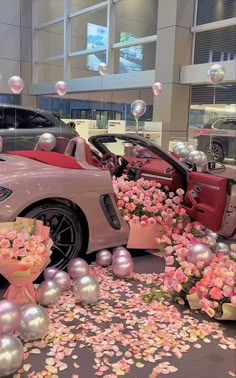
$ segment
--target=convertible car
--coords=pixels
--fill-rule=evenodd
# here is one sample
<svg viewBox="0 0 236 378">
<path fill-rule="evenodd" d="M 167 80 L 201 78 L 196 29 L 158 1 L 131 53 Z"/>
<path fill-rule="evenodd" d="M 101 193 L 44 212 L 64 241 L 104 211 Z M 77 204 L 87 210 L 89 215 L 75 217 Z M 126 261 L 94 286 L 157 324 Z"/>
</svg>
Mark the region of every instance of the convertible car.
<svg viewBox="0 0 236 378">
<path fill-rule="evenodd" d="M 54 242 L 54 249 L 52 257 L 52 265 L 63 269 L 70 259 L 79 255 L 127 243 L 129 232 L 129 225 L 122 219 L 115 202 L 112 181 L 112 175 L 120 176 L 125 173 L 131 181 L 142 177 L 157 181 L 173 189 L 183 188 L 186 192 L 184 205 L 192 218 L 199 221 L 209 228 L 227 237 L 233 237 L 236 231 L 236 183 L 234 171 L 231 178 L 220 163 L 207 163 L 203 172 L 197 172 L 195 166 L 180 161 L 170 153 L 165 152 L 155 143 L 145 138 L 130 134 L 120 135 L 113 135 L 101 135 L 90 138 L 88 144 L 82 137 L 76 137 L 69 141 L 59 137 L 53 151 L 42 151 L 39 144 L 34 151 L 13 151 L 0 155 L 1 168 L 0 177 L 0 221 L 13 221 L 18 216 L 40 219 L 51 228 Z"/>
</svg>

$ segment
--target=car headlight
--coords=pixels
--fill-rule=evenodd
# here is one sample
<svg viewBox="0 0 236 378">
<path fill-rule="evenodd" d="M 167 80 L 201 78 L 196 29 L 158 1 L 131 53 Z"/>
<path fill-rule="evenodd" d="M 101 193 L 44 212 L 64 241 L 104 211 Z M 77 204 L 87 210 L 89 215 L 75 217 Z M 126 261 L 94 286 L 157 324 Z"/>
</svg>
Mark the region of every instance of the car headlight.
<svg viewBox="0 0 236 378">
<path fill-rule="evenodd" d="M 0 202 L 1 202 L 8 198 L 12 193 L 13 192 L 9 189 L 2 187 L 0 187 Z"/>
</svg>

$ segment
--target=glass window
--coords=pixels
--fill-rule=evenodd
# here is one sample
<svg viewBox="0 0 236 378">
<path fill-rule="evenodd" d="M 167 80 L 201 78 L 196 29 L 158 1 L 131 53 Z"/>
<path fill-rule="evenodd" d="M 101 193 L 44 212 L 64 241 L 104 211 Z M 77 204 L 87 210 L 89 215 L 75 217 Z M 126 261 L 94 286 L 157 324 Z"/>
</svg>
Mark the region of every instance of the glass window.
<svg viewBox="0 0 236 378">
<path fill-rule="evenodd" d="M 45 23 L 63 16 L 64 14 L 64 0 L 41 0 L 39 1 L 38 2 L 38 19 L 39 25 L 43 23 Z"/>
<path fill-rule="evenodd" d="M 230 119 L 226 121 L 222 122 L 221 126 L 220 128 L 225 130 L 229 130 L 236 131 L 236 117 L 234 121 L 232 118 L 232 120 Z"/>
<path fill-rule="evenodd" d="M 195 51 L 194 60 L 195 64 L 207 63 L 212 61 L 216 62 L 231 60 L 231 58 L 235 59 L 236 53 L 236 25 L 234 26 L 228 27 L 221 29 L 213 30 L 204 32 L 196 33 Z"/>
<path fill-rule="evenodd" d="M 38 31 L 38 48 L 39 60 L 42 59 L 49 57 L 61 55 L 63 54 L 64 42 L 64 24 L 65 23 L 61 22 L 54 25 L 52 25 Z"/>
<path fill-rule="evenodd" d="M 198 0 L 197 25 L 218 21 L 234 17 L 236 17 L 236 1 L 234 0 Z"/>
<path fill-rule="evenodd" d="M 97 5 L 103 1 L 104 0 L 72 0 L 72 6 L 71 4 L 72 10 L 72 12 L 80 11 L 81 10 L 91 6 Z"/>
<path fill-rule="evenodd" d="M 17 124 L 17 116 L 16 109 L 12 108 L 8 108 L 2 107 L 4 108 L 0 108 L 0 125 L 2 129 L 15 129 L 15 128 Z"/>
</svg>

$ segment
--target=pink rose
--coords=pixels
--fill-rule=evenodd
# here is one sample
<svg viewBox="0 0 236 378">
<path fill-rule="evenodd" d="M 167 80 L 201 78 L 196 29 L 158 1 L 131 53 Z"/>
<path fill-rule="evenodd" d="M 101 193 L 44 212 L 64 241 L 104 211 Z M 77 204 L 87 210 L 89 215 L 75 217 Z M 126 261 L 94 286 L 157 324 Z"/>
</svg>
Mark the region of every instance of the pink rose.
<svg viewBox="0 0 236 378">
<path fill-rule="evenodd" d="M 167 265 L 169 265 L 170 266 L 174 264 L 175 260 L 173 256 L 168 256 L 165 258 L 166 264 Z"/>
<path fill-rule="evenodd" d="M 44 252 L 45 252 L 46 248 L 44 244 L 43 243 L 39 243 L 41 244 L 38 244 L 37 249 L 37 253 L 41 253 L 40 254 Z"/>
<path fill-rule="evenodd" d="M 3 248 L 9 248 L 10 247 L 10 243 L 8 239 L 2 239 L 0 242 L 0 247 Z"/>
<path fill-rule="evenodd" d="M 221 300 L 223 298 L 222 289 L 221 291 L 218 287 L 214 287 L 210 290 L 209 294 L 213 299 L 217 300 Z"/>
<path fill-rule="evenodd" d="M 36 250 L 37 244 L 32 240 L 30 240 L 25 243 L 25 248 L 30 251 L 32 252 Z"/>
<path fill-rule="evenodd" d="M 209 317 L 213 318 L 215 314 L 215 312 L 213 308 L 209 308 L 205 311 Z"/>
<path fill-rule="evenodd" d="M 189 292 L 189 294 L 196 294 L 197 292 L 197 288 L 196 287 L 192 287 Z"/>
<path fill-rule="evenodd" d="M 174 197 L 173 200 L 174 203 L 178 205 L 179 204 L 181 203 L 181 199 L 178 197 Z"/>
<path fill-rule="evenodd" d="M 225 277 L 224 279 L 224 283 L 227 285 L 232 286 L 234 285 L 234 279 L 230 277 Z"/>
<path fill-rule="evenodd" d="M 6 234 L 6 238 L 11 241 L 13 241 L 17 236 L 17 232 L 13 230 L 11 231 L 10 231 Z"/>
<path fill-rule="evenodd" d="M 214 285 L 219 288 L 221 289 L 223 286 L 223 280 L 220 278 L 216 278 L 214 282 Z"/>
<path fill-rule="evenodd" d="M 233 292 L 233 291 L 232 287 L 231 287 L 227 285 L 224 285 L 222 291 L 223 289 L 223 295 L 226 297 L 230 297 Z"/>
<path fill-rule="evenodd" d="M 181 284 L 177 283 L 175 283 L 173 289 L 177 292 L 181 292 L 182 288 Z"/>
<path fill-rule="evenodd" d="M 124 205 L 124 201 L 122 200 L 118 200 L 117 204 L 119 208 L 122 208 Z"/>
<path fill-rule="evenodd" d="M 156 224 L 156 220 L 152 217 L 148 219 L 148 224 L 151 225 L 155 225 Z"/>
<path fill-rule="evenodd" d="M 236 295 L 233 295 L 233 297 L 232 295 L 230 299 L 231 303 L 232 304 L 235 306 L 236 306 Z"/>
<path fill-rule="evenodd" d="M 203 310 L 206 311 L 210 308 L 210 301 L 205 298 L 203 298 L 200 300 L 200 304 Z"/>
<path fill-rule="evenodd" d="M 23 238 L 17 237 L 13 242 L 13 246 L 14 246 L 19 248 L 24 246 L 25 240 Z"/>
<path fill-rule="evenodd" d="M 179 196 L 183 196 L 184 194 L 184 190 L 180 188 L 176 190 L 177 195 Z"/>
</svg>

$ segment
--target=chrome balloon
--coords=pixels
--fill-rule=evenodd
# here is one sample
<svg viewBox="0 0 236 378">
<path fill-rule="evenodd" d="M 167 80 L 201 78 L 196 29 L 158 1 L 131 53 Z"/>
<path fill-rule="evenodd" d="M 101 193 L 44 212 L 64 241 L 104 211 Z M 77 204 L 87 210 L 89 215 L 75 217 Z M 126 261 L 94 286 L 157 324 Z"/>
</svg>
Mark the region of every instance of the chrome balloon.
<svg viewBox="0 0 236 378">
<path fill-rule="evenodd" d="M 59 299 L 61 294 L 61 290 L 60 288 L 55 282 L 51 281 L 45 281 L 40 284 L 36 290 L 37 301 L 40 305 L 45 306 L 47 306 L 55 304 Z"/>
<path fill-rule="evenodd" d="M 113 249 L 113 260 L 117 258 L 117 257 L 124 256 L 129 258 L 132 259 L 131 255 L 127 249 L 124 247 L 120 246 Z"/>
<path fill-rule="evenodd" d="M 163 91 L 163 87 L 162 83 L 158 82 L 154 83 L 152 88 L 153 90 L 153 92 L 155 96 L 159 96 L 162 92 Z"/>
<path fill-rule="evenodd" d="M 214 232 L 209 229 L 206 229 L 205 231 L 207 236 L 210 236 L 217 240 L 218 238 L 218 234 Z"/>
<path fill-rule="evenodd" d="M 101 76 L 105 76 L 108 75 L 108 67 L 106 63 L 101 63 L 99 66 L 99 72 Z"/>
<path fill-rule="evenodd" d="M 189 152 L 186 146 L 181 147 L 180 145 L 180 147 L 176 147 L 175 149 L 175 153 L 181 158 L 184 159 L 188 157 Z"/>
<path fill-rule="evenodd" d="M 75 281 L 73 287 L 73 291 L 76 301 L 81 303 L 85 305 L 92 305 L 97 303 L 99 298 L 100 291 L 99 286 L 99 284 L 95 277 L 93 277 L 88 275 L 79 278 Z"/>
<path fill-rule="evenodd" d="M 51 151 L 55 148 L 56 144 L 56 139 L 54 135 L 50 133 L 45 133 L 41 135 L 38 142 L 38 146 L 39 146 L 41 150 L 46 151 Z"/>
<path fill-rule="evenodd" d="M 20 306 L 16 303 L 12 301 L 8 300 L 0 300 L 0 335 L 10 334 L 14 332 L 18 327 L 20 323 L 21 319 L 21 311 Z"/>
<path fill-rule="evenodd" d="M 207 155 L 202 151 L 199 151 L 199 152 L 201 156 L 202 161 L 201 162 L 202 165 L 208 161 Z"/>
<path fill-rule="evenodd" d="M 216 245 L 217 241 L 216 240 L 213 236 L 209 235 L 207 237 L 208 244 L 211 249 L 214 249 Z"/>
<path fill-rule="evenodd" d="M 52 276 L 51 280 L 57 284 L 60 288 L 62 292 L 63 291 L 69 289 L 71 282 L 71 280 L 69 274 L 63 271 L 58 271 Z"/>
<path fill-rule="evenodd" d="M 187 146 L 187 148 L 189 152 L 194 151 L 196 150 L 195 146 L 190 144 Z"/>
<path fill-rule="evenodd" d="M 107 266 L 111 265 L 112 261 L 112 255 L 110 251 L 106 250 L 100 250 L 96 255 L 96 262 L 99 266 L 103 267 L 107 267 Z"/>
<path fill-rule="evenodd" d="M 136 101 L 132 102 L 130 109 L 131 112 L 137 120 L 138 119 L 146 112 L 146 103 L 144 101 L 140 100 L 134 100 Z"/>
<path fill-rule="evenodd" d="M 41 306 L 36 305 L 32 304 L 28 304 L 23 306 L 22 307 L 22 317 L 21 322 L 18 328 L 18 331 L 23 339 L 29 341 L 37 340 L 43 338 L 47 334 L 49 325 L 49 316 L 47 311 Z"/>
<path fill-rule="evenodd" d="M 198 244 L 191 245 L 189 248 L 187 259 L 189 263 L 195 264 L 198 262 L 204 262 L 204 265 L 207 266 L 211 262 L 212 256 L 212 252 L 210 248 L 210 247 L 205 244 L 197 243 Z"/>
<path fill-rule="evenodd" d="M 231 250 L 229 253 L 229 255 L 230 259 L 236 261 L 236 251 Z"/>
<path fill-rule="evenodd" d="M 72 279 L 76 279 L 89 274 L 89 267 L 86 261 L 80 258 L 76 258 L 71 260 L 70 261 L 67 268 L 68 273 Z"/>
<path fill-rule="evenodd" d="M 24 352 L 23 346 L 20 340 L 15 337 L 16 336 L 10 335 L 5 335 L 0 337 L 0 377 L 5 377 L 14 374 L 21 366 L 23 362 Z"/>
<path fill-rule="evenodd" d="M 217 85 L 221 84 L 225 77 L 226 71 L 225 67 L 221 64 L 219 63 L 215 63 L 217 64 L 213 64 L 208 71 L 208 76 L 209 80 L 213 85 Z"/>
<path fill-rule="evenodd" d="M 51 280 L 51 279 L 55 273 L 59 271 L 57 268 L 51 267 L 49 267 L 45 269 L 44 272 L 44 279 L 47 280 Z"/>
<path fill-rule="evenodd" d="M 68 89 L 68 87 L 66 83 L 67 82 L 62 81 L 58 81 L 55 85 L 55 89 L 56 91 L 59 96 L 63 96 L 67 93 Z"/>
<path fill-rule="evenodd" d="M 126 256 L 119 256 L 114 259 L 112 265 L 112 270 L 115 275 L 120 278 L 125 278 L 129 276 L 133 271 L 134 267 L 132 259 Z"/>
<path fill-rule="evenodd" d="M 197 166 L 201 166 L 202 164 L 202 156 L 200 151 L 190 151 L 188 156 L 188 160 L 193 163 L 197 165 Z"/>
<path fill-rule="evenodd" d="M 214 253 L 215 252 L 216 254 L 220 254 L 229 255 L 230 249 L 228 245 L 226 243 L 222 242 L 218 242 L 215 247 Z"/>
</svg>

